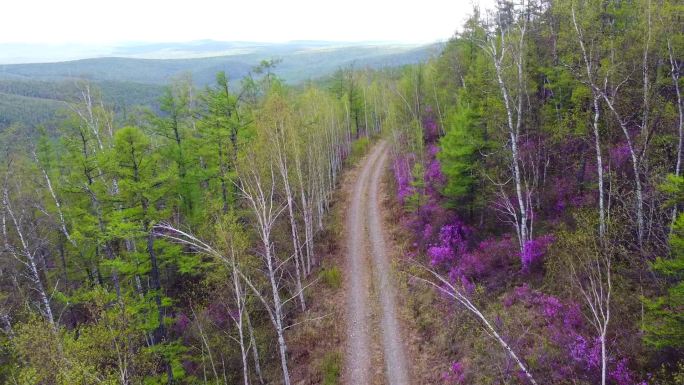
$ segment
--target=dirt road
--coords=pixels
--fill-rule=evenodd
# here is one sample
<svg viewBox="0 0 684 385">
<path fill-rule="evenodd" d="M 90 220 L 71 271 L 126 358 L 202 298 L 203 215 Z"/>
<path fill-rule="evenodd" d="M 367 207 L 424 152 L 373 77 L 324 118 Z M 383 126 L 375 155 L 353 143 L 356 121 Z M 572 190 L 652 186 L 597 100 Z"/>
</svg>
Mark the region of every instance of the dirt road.
<svg viewBox="0 0 684 385">
<path fill-rule="evenodd" d="M 397 312 L 396 297 L 392 267 L 387 251 L 380 207 L 380 186 L 387 158 L 386 142 L 379 142 L 365 159 L 355 183 L 349 200 L 350 204 L 347 220 L 347 264 L 346 268 L 347 312 L 347 339 L 345 365 L 343 380 L 347 385 L 365 385 L 376 384 L 409 385 L 409 376 L 404 344 Z M 371 353 L 375 344 L 380 344 L 384 362 L 383 378 L 377 378 L 378 371 L 372 370 L 371 365 L 374 360 Z M 373 325 L 377 326 L 379 337 L 373 334 Z M 378 314 L 377 321 L 371 314 Z"/>
</svg>

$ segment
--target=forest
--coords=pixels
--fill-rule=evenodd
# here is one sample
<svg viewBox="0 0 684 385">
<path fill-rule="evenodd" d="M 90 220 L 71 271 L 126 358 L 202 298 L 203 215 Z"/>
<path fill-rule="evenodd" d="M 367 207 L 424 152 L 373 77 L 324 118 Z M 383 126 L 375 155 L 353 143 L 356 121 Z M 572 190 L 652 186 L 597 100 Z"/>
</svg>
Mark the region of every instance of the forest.
<svg viewBox="0 0 684 385">
<path fill-rule="evenodd" d="M 109 108 L 122 115 L 139 106 L 145 106 L 157 110 L 164 86 L 188 74 L 196 87 L 203 88 L 214 83 L 217 72 L 224 72 L 232 79 L 242 79 L 263 60 L 278 60 L 277 74 L 282 81 L 295 85 L 327 76 L 336 69 L 350 66 L 377 68 L 417 63 L 426 60 L 432 53 L 440 51 L 441 43 L 422 45 L 399 45 L 363 43 L 297 42 L 274 44 L 240 43 L 202 41 L 198 42 L 132 45 L 112 48 L 112 54 L 123 55 L 119 57 L 101 57 L 45 63 L 3 64 L 3 60 L 12 60 L 3 56 L 3 45 L 0 43 L 0 130 L 16 123 L 31 127 L 41 125 L 51 128 L 57 127 L 63 118 L 60 113 L 65 107 L 64 103 L 78 98 L 78 81 L 86 79 L 99 89 L 102 100 Z M 35 50 L 34 55 L 50 54 L 56 47 L 28 45 L 25 50 Z M 172 58 L 142 59 L 146 54 L 155 57 L 170 52 Z M 189 51 L 196 55 L 189 58 L 173 57 Z M 233 82 L 231 91 L 239 90 L 239 82 Z"/>
<path fill-rule="evenodd" d="M 385 225 L 398 252 L 394 264 L 409 341 L 411 384 L 533 384 L 672 385 L 684 383 L 684 179 L 682 161 L 684 142 L 684 5 L 678 0 L 499 0 L 494 10 L 476 9 L 439 54 L 420 64 L 380 68 L 345 66 L 326 77 L 293 86 L 278 76 L 278 60 L 265 60 L 238 80 L 218 71 L 212 84 L 199 88 L 189 76 L 177 77 L 164 87 L 157 108 L 138 107 L 121 114 L 95 84 L 81 79 L 67 95 L 58 124 L 14 123 L 0 133 L 0 166 L 2 246 L 0 261 L 0 381 L 9 384 L 343 384 L 345 344 L 338 332 L 348 284 L 341 219 L 349 202 L 341 197 L 358 164 L 387 142 L 389 165 L 383 178 Z"/>
</svg>

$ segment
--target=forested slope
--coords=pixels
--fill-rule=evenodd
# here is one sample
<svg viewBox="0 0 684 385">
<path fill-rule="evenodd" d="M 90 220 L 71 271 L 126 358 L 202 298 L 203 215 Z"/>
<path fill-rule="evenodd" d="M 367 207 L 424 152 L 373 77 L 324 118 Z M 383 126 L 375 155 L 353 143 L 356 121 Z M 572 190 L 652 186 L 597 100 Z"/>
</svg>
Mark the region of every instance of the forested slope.
<svg viewBox="0 0 684 385">
<path fill-rule="evenodd" d="M 405 232 L 415 240 L 410 255 L 426 267 L 409 269 L 416 295 L 414 309 L 428 343 L 439 348 L 450 364 L 443 367 L 443 378 L 446 383 L 673 384 L 683 381 L 682 255 L 682 141 L 683 137 L 682 82 L 684 43 L 681 2 L 663 1 L 560 1 L 501 2 L 495 13 L 475 13 L 438 59 L 407 71 L 399 82 L 400 97 L 397 107 L 405 118 L 394 135 L 396 152 L 393 168 Z M 432 282 L 443 295 L 434 297 L 426 282 Z"/>
<path fill-rule="evenodd" d="M 106 98 L 96 82 L 78 82 L 53 130 L 31 130 L 16 126 L 2 132 L 2 210 L 0 379 L 15 384 L 260 383 L 337 383 L 340 370 L 340 352 L 310 357 L 296 337 L 325 338 L 327 330 L 316 330 L 308 308 L 340 283 L 340 270 L 328 269 L 321 257 L 337 251 L 321 248 L 327 215 L 344 166 L 359 160 L 372 138 L 384 135 L 389 144 L 394 194 L 387 208 L 401 234 L 393 239 L 404 252 L 400 285 L 421 339 L 419 351 L 432 359 L 420 370 L 422 384 L 681 384 L 684 375 L 683 266 L 684 232 L 682 158 L 684 136 L 681 74 L 684 54 L 682 4 L 668 1 L 556 1 L 501 2 L 494 13 L 475 12 L 439 56 L 421 64 L 379 69 L 347 66 L 321 82 L 292 87 L 277 75 L 281 65 L 266 61 L 241 80 L 219 71 L 206 89 L 186 77 L 176 78 L 162 88 L 157 109 L 134 109 L 117 113 L 116 100 Z M 51 97 L 49 87 L 25 88 L 9 81 L 16 98 Z M 295 370 L 304 362 L 310 371 Z"/>
<path fill-rule="evenodd" d="M 3 381 L 26 384 L 121 383 L 194 383 L 208 376 L 218 382 L 291 381 L 288 333 L 297 331 L 312 296 L 331 279 L 319 281 L 322 251 L 317 246 L 317 237 L 324 229 L 325 217 L 346 159 L 359 159 L 368 141 L 352 146 L 354 139 L 379 132 L 384 123 L 385 90 L 370 74 L 343 69 L 331 82 L 331 90 L 309 86 L 293 90 L 267 68 L 242 81 L 236 94 L 221 71 L 212 86 L 200 91 L 185 77 L 165 87 L 157 110 L 132 110 L 128 115 L 117 114 L 93 83 L 77 82 L 75 99 L 64 102 L 64 116 L 52 130 L 29 131 L 16 126 L 2 133 L 2 205 L 3 225 L 1 321 L 4 329 L 0 371 Z M 323 367 L 309 370 L 322 377 Z"/>
<path fill-rule="evenodd" d="M 320 42 L 301 42 L 285 44 L 272 44 L 255 47 L 246 43 L 242 53 L 238 43 L 223 45 L 215 43 L 180 45 L 186 50 L 197 49 L 199 54 L 209 49 L 230 48 L 238 52 L 230 55 L 208 57 L 169 59 L 149 59 L 130 57 L 108 57 L 49 63 L 13 64 L 0 65 L 0 102 L 4 108 L 0 111 L 0 128 L 16 123 L 32 126 L 40 122 L 50 122 L 56 118 L 62 104 L 54 101 L 74 101 L 78 95 L 77 82 L 85 79 L 97 85 L 105 102 L 113 106 L 118 113 L 140 106 L 158 109 L 157 99 L 162 95 L 164 86 L 180 78 L 189 77 L 198 88 L 213 84 L 216 73 L 223 72 L 236 81 L 232 83 L 233 91 L 238 90 L 239 80 L 247 76 L 264 61 L 279 63 L 272 69 L 282 79 L 290 84 L 295 85 L 329 76 L 341 67 L 372 68 L 391 67 L 417 63 L 437 54 L 441 48 L 440 44 L 409 46 L 386 44 L 349 44 L 345 45 Z M 145 46 L 129 47 L 114 51 L 124 55 L 152 55 L 156 50 L 169 49 L 166 45 Z"/>
</svg>

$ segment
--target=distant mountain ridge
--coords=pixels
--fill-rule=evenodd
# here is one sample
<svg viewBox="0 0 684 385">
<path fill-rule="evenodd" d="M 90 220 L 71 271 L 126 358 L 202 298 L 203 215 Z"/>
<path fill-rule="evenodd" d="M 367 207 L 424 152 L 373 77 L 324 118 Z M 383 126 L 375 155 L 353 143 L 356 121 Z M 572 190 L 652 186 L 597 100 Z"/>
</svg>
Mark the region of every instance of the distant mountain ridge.
<svg viewBox="0 0 684 385">
<path fill-rule="evenodd" d="M 100 47 L 99 51 L 92 49 L 88 51 L 111 55 L 107 57 L 94 57 L 68 61 L 19 64 L 0 64 L 0 129 L 15 123 L 31 126 L 54 121 L 58 110 L 63 109 L 65 101 L 73 100 L 75 79 L 88 79 L 100 88 L 104 99 L 120 112 L 137 105 L 155 107 L 164 87 L 180 74 L 189 73 L 198 88 L 213 84 L 218 71 L 225 71 L 234 86 L 263 60 L 281 59 L 274 72 L 288 83 L 295 85 L 305 81 L 324 78 L 340 68 L 353 65 L 357 68 L 393 67 L 422 62 L 442 51 L 442 44 L 412 45 L 379 42 L 351 43 L 308 41 L 279 43 L 219 42 L 207 40 L 187 43 L 132 44 L 116 47 Z M 0 44 L 0 61 L 7 56 L 7 45 Z"/>
<path fill-rule="evenodd" d="M 168 83 L 173 76 L 183 72 L 191 73 L 196 83 L 202 86 L 212 82 L 217 72 L 224 71 L 233 79 L 240 79 L 262 60 L 277 58 L 283 60 L 275 72 L 288 82 L 295 83 L 324 76 L 341 67 L 350 65 L 378 67 L 411 64 L 423 61 L 441 50 L 441 43 L 422 45 L 409 45 L 381 43 L 294 42 L 281 44 L 200 41 L 189 43 L 162 43 L 124 46 L 113 49 L 112 56 L 44 63 L 10 64 L 0 64 L 0 79 L 47 80 L 51 81 L 78 78 L 84 78 L 96 81 L 125 81 L 159 85 Z"/>
<path fill-rule="evenodd" d="M 410 44 L 398 42 L 377 41 L 345 42 L 303 40 L 280 43 L 237 41 L 198 40 L 187 42 L 159 42 L 155 43 L 141 42 L 132 42 L 117 44 L 44 44 L 30 43 L 26 44 L 12 43 L 0 43 L 0 64 L 14 64 L 47 63 L 109 57 L 119 57 L 157 59 L 181 59 L 235 55 L 245 53 L 264 53 L 291 52 L 295 50 L 301 50 L 321 48 L 334 48 L 368 46 L 399 46 L 407 48 L 423 46 L 428 44 Z"/>
</svg>

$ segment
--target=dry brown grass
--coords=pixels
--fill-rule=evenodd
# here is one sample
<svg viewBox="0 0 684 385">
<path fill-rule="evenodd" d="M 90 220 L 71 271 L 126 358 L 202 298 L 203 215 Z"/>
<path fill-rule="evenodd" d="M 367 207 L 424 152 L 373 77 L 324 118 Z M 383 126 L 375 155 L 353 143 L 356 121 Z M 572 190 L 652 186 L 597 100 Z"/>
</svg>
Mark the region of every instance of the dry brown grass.
<svg viewBox="0 0 684 385">
<path fill-rule="evenodd" d="M 322 384 L 324 379 L 324 368 L 326 359 L 330 360 L 331 355 L 337 355 L 340 359 L 340 365 L 343 365 L 345 325 L 345 285 L 336 288 L 328 286 L 322 279 L 310 286 L 307 292 L 316 294 L 307 296 L 309 309 L 293 322 L 304 322 L 291 330 L 288 335 L 293 383 L 299 385 Z M 315 271 L 311 276 L 311 280 L 316 280 L 324 269 L 338 268 L 342 273 L 342 281 L 347 280 L 344 275 L 346 252 L 345 247 L 346 231 L 345 227 L 346 209 L 351 189 L 359 171 L 357 166 L 344 171 L 340 180 L 340 186 L 334 195 L 330 213 L 326 219 L 324 232 L 318 235 L 316 250 L 320 262 Z M 308 319 L 316 319 L 313 321 L 304 321 Z"/>
<path fill-rule="evenodd" d="M 441 384 L 440 375 L 447 367 L 435 367 L 441 355 L 434 340 L 439 338 L 429 326 L 424 325 L 426 319 L 438 319 L 440 315 L 434 304 L 436 299 L 432 290 L 423 286 L 409 285 L 410 270 L 416 267 L 404 257 L 410 248 L 411 235 L 400 225 L 402 210 L 391 193 L 391 175 L 387 172 L 381 187 L 383 213 L 388 245 L 397 274 L 395 278 L 402 329 L 409 349 L 407 353 L 413 384 Z M 338 288 L 329 287 L 322 280 L 312 285 L 307 292 L 316 294 L 307 296 L 309 309 L 297 319 L 295 323 L 310 319 L 317 320 L 305 322 L 294 328 L 288 333 L 293 383 L 297 385 L 323 384 L 325 360 L 330 360 L 331 355 L 337 355 L 340 365 L 344 365 L 345 315 L 346 304 L 345 291 L 347 277 L 343 274 L 344 284 Z M 346 217 L 352 188 L 360 170 L 358 165 L 344 171 L 340 183 L 340 188 L 336 191 L 331 212 L 326 221 L 325 230 L 317 239 L 317 254 L 320 258 L 320 263 L 311 279 L 316 279 L 323 269 L 337 268 L 344 273 L 346 260 Z M 378 321 L 372 325 L 373 343 L 373 367 L 377 372 L 374 376 L 378 385 L 383 384 L 384 363 Z M 378 308 L 372 307 L 372 320 L 379 320 Z"/>
</svg>

